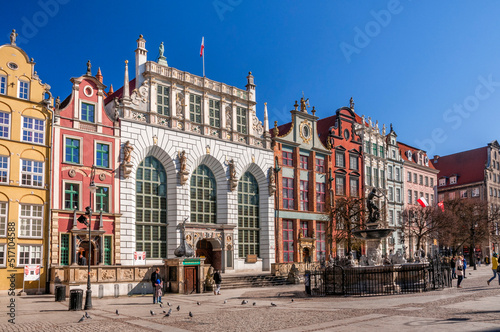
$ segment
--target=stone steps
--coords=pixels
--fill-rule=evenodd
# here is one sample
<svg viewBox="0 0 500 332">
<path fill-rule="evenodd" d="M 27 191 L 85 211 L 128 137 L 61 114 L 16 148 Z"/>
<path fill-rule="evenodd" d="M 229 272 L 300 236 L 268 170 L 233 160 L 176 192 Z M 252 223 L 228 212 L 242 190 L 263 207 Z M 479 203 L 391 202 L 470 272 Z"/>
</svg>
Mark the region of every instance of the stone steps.
<svg viewBox="0 0 500 332">
<path fill-rule="evenodd" d="M 222 282 L 222 288 L 225 289 L 250 288 L 251 287 L 269 287 L 276 286 L 285 285 L 289 284 L 287 278 L 278 276 L 273 276 L 269 274 L 262 275 L 250 275 L 242 276 L 234 275 L 235 276 L 228 275 L 224 275 Z"/>
</svg>

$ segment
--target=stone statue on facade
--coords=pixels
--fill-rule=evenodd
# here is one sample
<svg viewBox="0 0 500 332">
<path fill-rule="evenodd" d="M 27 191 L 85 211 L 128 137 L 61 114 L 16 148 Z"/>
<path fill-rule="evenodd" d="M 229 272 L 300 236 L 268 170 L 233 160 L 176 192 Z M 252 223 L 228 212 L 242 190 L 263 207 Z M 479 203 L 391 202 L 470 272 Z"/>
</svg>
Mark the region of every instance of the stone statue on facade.
<svg viewBox="0 0 500 332">
<path fill-rule="evenodd" d="M 133 166 L 131 162 L 132 156 L 132 152 L 134 149 L 130 141 L 128 141 L 124 144 L 123 149 L 123 160 L 121 166 L 124 178 L 127 179 L 129 178 Z"/>
<path fill-rule="evenodd" d="M 351 97 L 350 100 L 350 109 L 353 110 L 354 110 L 354 106 L 355 104 L 353 100 L 353 97 Z"/>
<path fill-rule="evenodd" d="M 18 34 L 15 29 L 13 29 L 10 35 L 10 44 L 14 46 L 16 46 L 16 39 L 18 35 Z"/>
<path fill-rule="evenodd" d="M 301 97 L 300 102 L 300 109 L 302 112 L 306 112 L 307 114 L 307 110 L 309 98 L 305 99 L 303 98 L 305 97 Z"/>
<path fill-rule="evenodd" d="M 90 60 L 88 60 L 87 65 L 87 70 L 86 74 L 87 76 L 91 76 L 92 75 L 91 72 L 91 64 Z"/>
<path fill-rule="evenodd" d="M 376 195 L 377 189 L 373 188 L 371 192 L 369 194 L 367 198 L 367 205 L 369 213 L 368 222 L 370 223 L 374 223 L 380 218 L 380 214 L 378 206 L 375 204 L 374 200 L 375 198 L 379 198 L 382 196 Z"/>
<path fill-rule="evenodd" d="M 181 235 L 181 243 L 179 247 L 174 250 L 174 255 L 177 257 L 183 257 L 183 256 L 187 257 L 191 257 L 194 255 L 194 251 L 190 245 L 186 242 L 185 237 L 185 227 L 188 217 L 186 217 L 183 222 L 178 225 L 177 227 L 180 231 Z"/>
<path fill-rule="evenodd" d="M 234 191 L 237 187 L 237 181 L 236 174 L 235 163 L 234 159 L 232 159 L 227 162 L 227 163 L 229 167 L 230 183 L 230 187 L 231 191 Z"/>
<path fill-rule="evenodd" d="M 184 106 L 183 99 L 184 101 L 184 96 L 182 93 L 178 92 L 176 96 L 176 115 L 179 119 L 183 119 L 184 117 Z"/>
<path fill-rule="evenodd" d="M 276 183 L 275 178 L 274 169 L 275 168 L 271 167 L 268 169 L 269 187 L 269 195 L 272 196 L 276 191 Z"/>
<path fill-rule="evenodd" d="M 162 41 L 159 47 L 159 50 L 158 63 L 164 65 L 168 66 L 168 64 L 164 55 L 164 44 Z"/>
<path fill-rule="evenodd" d="M 189 172 L 187 169 L 187 156 L 185 151 L 183 150 L 184 151 L 178 152 L 178 156 L 180 167 L 179 175 L 180 179 L 180 184 L 183 185 L 187 183 Z"/>
<path fill-rule="evenodd" d="M 114 120 L 115 122 L 119 120 L 120 116 L 119 111 L 119 101 L 118 97 L 115 97 L 114 100 Z"/>
</svg>

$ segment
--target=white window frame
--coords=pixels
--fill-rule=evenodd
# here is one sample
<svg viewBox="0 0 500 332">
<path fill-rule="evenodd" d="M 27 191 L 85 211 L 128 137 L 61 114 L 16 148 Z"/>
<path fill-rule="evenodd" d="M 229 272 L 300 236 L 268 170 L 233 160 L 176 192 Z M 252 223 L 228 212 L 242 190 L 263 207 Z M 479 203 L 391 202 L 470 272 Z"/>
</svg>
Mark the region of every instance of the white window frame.
<svg viewBox="0 0 500 332">
<path fill-rule="evenodd" d="M 390 225 L 394 225 L 394 210 L 389 210 L 389 221 Z"/>
<path fill-rule="evenodd" d="M 1 257 L 0 258 L 0 267 L 5 267 L 6 265 L 6 255 L 7 251 L 6 250 L 6 245 L 8 244 L 0 244 L 0 252 L 4 253 L 3 254 L 3 261 Z"/>
<path fill-rule="evenodd" d="M 69 183 L 70 184 L 77 184 L 79 185 L 78 202 L 79 211 L 83 211 L 82 202 L 82 181 L 64 180 L 63 179 L 62 190 L 62 195 L 61 209 L 63 210 L 70 211 L 74 211 L 74 209 L 68 210 L 65 207 L 65 185 Z M 94 205 L 93 205 L 95 208 L 95 196 L 94 199 Z"/>
<path fill-rule="evenodd" d="M 457 182 L 457 178 L 456 176 L 452 176 L 451 178 L 450 176 L 450 184 L 456 184 Z"/>
<path fill-rule="evenodd" d="M 394 200 L 394 188 L 392 187 L 387 188 L 389 189 L 388 197 L 390 202 L 393 202 Z"/>
<path fill-rule="evenodd" d="M 111 150 L 112 144 L 113 143 L 105 141 L 101 141 L 95 140 L 94 143 L 94 166 L 95 164 L 97 168 L 104 169 L 111 169 L 112 159 L 112 148 Z M 107 167 L 101 166 L 97 166 L 97 144 L 107 145 L 109 149 L 108 154 L 108 165 Z"/>
<path fill-rule="evenodd" d="M 391 180 L 393 179 L 393 167 L 390 165 L 388 165 L 388 179 Z"/>
<path fill-rule="evenodd" d="M 10 158 L 9 156 L 1 155 L 0 154 L 0 158 L 6 158 L 7 160 L 7 166 L 6 168 L 2 168 L 2 165 L 0 161 L 0 172 L 5 171 L 6 171 L 6 181 L 1 181 L 1 176 L 0 179 L 0 183 L 2 183 L 9 184 L 10 174 L 10 170 L 9 172 L 10 166 Z"/>
<path fill-rule="evenodd" d="M 107 212 L 102 211 L 104 212 L 102 213 L 112 213 L 113 209 L 113 202 L 111 199 L 111 194 L 112 186 L 107 184 L 98 184 L 95 186 L 100 187 L 104 187 L 108 188 L 108 201 L 109 211 Z M 100 212 L 100 210 L 97 210 L 97 196 L 95 193 L 93 196 L 93 206 L 95 210 L 95 214 L 98 215 Z M 80 201 L 80 196 L 79 199 Z"/>
<path fill-rule="evenodd" d="M 22 267 L 26 265 L 40 265 L 40 267 L 42 267 L 43 259 L 43 245 L 39 245 L 25 244 L 22 243 L 17 245 L 17 267 Z M 22 265 L 20 261 L 21 257 L 21 247 L 28 247 L 29 249 L 28 253 L 29 253 L 28 259 L 28 263 L 22 263 Z M 33 256 L 34 251 L 32 250 L 35 248 L 40 248 L 40 250 L 36 250 L 40 252 L 40 263 L 34 263 L 32 262 Z"/>
<path fill-rule="evenodd" d="M 5 95 L 7 94 L 7 76 L 2 74 L 0 76 L 0 94 Z M 3 93 L 2 91 L 3 88 Z"/>
<path fill-rule="evenodd" d="M 473 188 L 471 191 L 471 197 L 479 197 L 480 195 L 480 193 L 479 188 Z"/>
<path fill-rule="evenodd" d="M 28 80 L 24 79 L 19 79 L 18 82 L 18 91 L 17 95 L 19 99 L 30 100 L 30 83 Z M 26 98 L 21 97 L 21 87 L 22 83 L 28 84 L 27 85 Z"/>
<path fill-rule="evenodd" d="M 0 139 L 10 139 L 11 127 L 11 114 L 10 112 L 6 112 L 0 111 L 0 113 L 2 113 L 7 114 L 8 120 L 9 123 L 7 125 L 3 124 L 0 124 L 0 128 L 7 128 L 7 137 L 0 136 Z"/>
<path fill-rule="evenodd" d="M 440 180 L 439 178 L 439 186 L 445 186 L 446 184 L 446 180 L 445 178 L 441 178 Z"/>
<path fill-rule="evenodd" d="M 400 181 L 400 169 L 397 167 L 395 167 L 395 177 L 396 181 Z"/>
<path fill-rule="evenodd" d="M 8 214 L 8 210 L 9 206 L 8 202 L 0 201 L 0 238 L 8 237 L 7 236 Z M 4 205 L 5 203 L 5 210 L 3 214 L 2 212 L 2 205 Z M 3 231 L 3 235 L 2 233 Z"/>
<path fill-rule="evenodd" d="M 26 187 L 43 188 L 44 188 L 44 184 L 45 178 L 44 176 L 45 172 L 45 163 L 46 162 L 29 159 L 25 159 L 21 158 L 20 161 L 20 175 L 19 182 L 20 186 Z M 41 186 L 33 185 L 33 175 L 35 175 L 36 174 L 41 174 L 42 179 L 41 180 Z M 23 169 L 23 161 L 31 162 L 32 163 L 31 167 L 33 171 L 27 172 L 23 172 L 22 167 Z M 40 173 L 34 173 L 33 168 L 33 162 L 42 163 L 42 172 Z M 23 175 L 29 175 L 30 177 L 30 183 L 28 184 L 23 184 Z"/>
<path fill-rule="evenodd" d="M 35 204 L 27 204 L 19 203 L 19 207 L 18 238 L 27 238 L 42 239 L 44 232 L 44 206 Z M 29 235 L 22 235 L 21 230 L 23 223 L 23 219 L 30 219 L 29 228 Z M 35 221 L 40 220 L 40 236 L 33 235 L 33 226 Z M 21 214 L 22 210 L 22 206 L 30 206 L 30 216 L 22 216 Z M 33 207 L 41 207 L 41 216 L 33 216 Z"/>
<path fill-rule="evenodd" d="M 399 203 L 400 203 L 401 199 L 401 192 L 400 188 L 396 188 L 396 202 Z"/>
<path fill-rule="evenodd" d="M 45 132 L 46 124 L 46 120 L 44 119 L 35 118 L 35 117 L 22 116 L 21 131 L 21 140 L 24 142 L 29 142 L 33 144 L 38 144 L 42 145 L 45 144 L 45 139 L 46 137 Z M 27 131 L 31 131 L 33 134 L 33 139 L 32 141 L 26 140 L 24 140 L 24 133 L 25 129 Z M 33 120 L 33 128 L 29 129 L 24 127 L 24 120 L 27 119 L 31 119 Z M 43 125 L 43 129 L 41 130 L 36 130 L 34 127 L 35 125 L 35 120 L 37 120 L 42 121 Z M 42 142 L 37 142 L 33 141 L 35 140 L 34 134 L 36 133 L 41 133 L 43 138 Z"/>
<path fill-rule="evenodd" d="M 82 161 L 83 155 L 83 137 L 74 136 L 70 135 L 63 135 L 63 161 L 61 162 L 76 165 L 82 165 L 83 163 L 83 159 Z M 66 161 L 66 140 L 67 138 L 71 139 L 78 140 L 80 141 L 79 150 L 79 163 L 75 163 Z"/>
<path fill-rule="evenodd" d="M 85 123 L 93 123 L 93 124 L 97 123 L 97 104 L 94 102 L 86 100 L 81 100 L 79 106 L 79 120 Z M 82 117 L 82 107 L 83 103 L 91 105 L 95 106 L 94 107 L 94 121 L 92 122 L 87 120 L 83 120 Z"/>
</svg>

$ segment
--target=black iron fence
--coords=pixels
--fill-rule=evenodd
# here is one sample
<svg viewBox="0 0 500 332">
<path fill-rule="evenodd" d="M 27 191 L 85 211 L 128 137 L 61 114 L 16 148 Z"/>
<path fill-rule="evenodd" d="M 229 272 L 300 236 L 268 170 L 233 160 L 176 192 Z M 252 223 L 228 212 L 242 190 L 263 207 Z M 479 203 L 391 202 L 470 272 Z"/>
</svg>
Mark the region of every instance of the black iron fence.
<svg viewBox="0 0 500 332">
<path fill-rule="evenodd" d="M 447 287 L 451 287 L 452 283 L 451 273 L 451 269 L 449 265 L 440 260 L 436 260 L 428 263 L 394 265 L 359 267 L 344 267 L 337 265 L 333 265 L 310 271 L 311 296 L 342 295 L 368 296 L 375 295 L 385 295 L 411 293 L 427 291 Z"/>
</svg>

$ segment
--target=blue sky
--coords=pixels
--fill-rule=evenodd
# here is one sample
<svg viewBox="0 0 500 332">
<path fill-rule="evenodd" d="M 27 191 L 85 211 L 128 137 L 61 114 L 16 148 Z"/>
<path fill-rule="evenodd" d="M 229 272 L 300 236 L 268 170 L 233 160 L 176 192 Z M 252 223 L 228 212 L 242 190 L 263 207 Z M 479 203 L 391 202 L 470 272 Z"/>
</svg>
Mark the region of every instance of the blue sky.
<svg viewBox="0 0 500 332">
<path fill-rule="evenodd" d="M 379 1 L 275 1 L 251 0 L 163 1 L 112 1 L 40 0 L 2 4 L 3 15 L 1 24 L 6 44 L 11 29 L 15 28 L 20 34 L 18 44 L 37 62 L 36 69 L 42 80 L 52 86 L 52 94 L 65 98 L 71 91 L 70 78 L 85 74 L 87 59 L 91 60 L 94 74 L 100 66 L 106 83 L 117 88 L 123 84 L 123 63 L 126 58 L 133 64 L 137 38 L 141 33 L 145 36 L 149 60 L 156 59 L 160 42 L 165 43 L 165 55 L 170 66 L 202 76 L 202 62 L 199 56 L 201 37 L 205 36 L 206 76 L 244 89 L 248 70 L 253 72 L 257 86 L 258 116 L 263 119 L 263 103 L 267 101 L 271 124 L 276 120 L 281 124 L 289 121 L 294 102 L 304 94 L 316 108 L 320 118 L 332 115 L 337 108 L 348 105 L 349 98 L 353 95 L 356 112 L 386 124 L 392 123 L 401 141 L 427 150 L 431 156 L 435 154 L 444 155 L 479 147 L 499 138 L 500 102 L 500 3 L 492 1 L 473 2 L 467 1 L 442 2 L 401 0 Z"/>
</svg>

